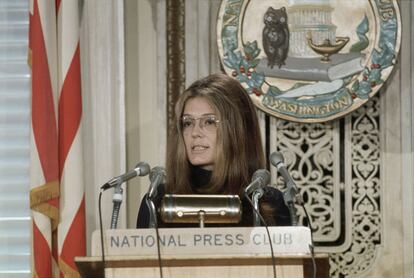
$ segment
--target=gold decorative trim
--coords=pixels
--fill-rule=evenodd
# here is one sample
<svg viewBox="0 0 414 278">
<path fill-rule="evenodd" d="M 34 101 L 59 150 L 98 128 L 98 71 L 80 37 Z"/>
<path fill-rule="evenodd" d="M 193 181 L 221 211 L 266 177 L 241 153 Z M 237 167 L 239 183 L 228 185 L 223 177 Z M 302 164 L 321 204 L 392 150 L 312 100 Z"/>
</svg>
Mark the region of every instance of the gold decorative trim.
<svg viewBox="0 0 414 278">
<path fill-rule="evenodd" d="M 59 259 L 59 267 L 61 271 L 62 272 L 64 277 L 68 277 L 75 278 L 81 277 L 78 271 L 74 269 L 70 266 L 64 261 L 61 259 Z"/>
<path fill-rule="evenodd" d="M 166 0 L 167 9 L 166 13 L 167 21 L 166 31 L 167 41 L 167 136 L 169 135 L 174 123 L 174 106 L 180 94 L 185 88 L 185 0 Z"/>
<path fill-rule="evenodd" d="M 30 67 L 31 70 L 32 68 L 32 50 L 30 49 L 29 48 L 28 53 L 27 62 L 29 67 Z"/>
<path fill-rule="evenodd" d="M 59 198 L 60 194 L 59 181 L 52 181 L 41 186 L 31 189 L 30 194 L 30 208 L 33 210 L 43 214 L 51 218 L 52 224 L 52 230 L 56 230 L 59 220 L 59 209 L 48 202 L 54 199 Z"/>
<path fill-rule="evenodd" d="M 56 198 L 59 197 L 60 193 L 59 188 L 59 183 L 56 179 L 56 181 L 52 181 L 40 186 L 31 189 L 30 194 L 30 207 L 32 208 L 40 204 Z"/>
</svg>

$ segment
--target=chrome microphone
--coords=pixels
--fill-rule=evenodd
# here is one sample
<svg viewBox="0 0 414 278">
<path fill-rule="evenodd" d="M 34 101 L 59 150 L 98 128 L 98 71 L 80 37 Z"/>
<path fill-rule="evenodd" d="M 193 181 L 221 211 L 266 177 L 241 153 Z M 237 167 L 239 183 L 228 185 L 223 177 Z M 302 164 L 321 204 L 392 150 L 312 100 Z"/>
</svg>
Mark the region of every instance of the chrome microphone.
<svg viewBox="0 0 414 278">
<path fill-rule="evenodd" d="M 143 176 L 147 175 L 150 171 L 150 167 L 148 163 L 144 162 L 139 162 L 135 167 L 134 169 L 128 172 L 113 178 L 103 185 L 101 188 L 104 191 L 112 187 L 118 186 L 124 182 L 129 180 L 137 176 Z"/>
<path fill-rule="evenodd" d="M 278 171 L 282 176 L 286 184 L 286 193 L 289 200 L 301 202 L 301 199 L 299 195 L 299 191 L 294 180 L 293 180 L 286 167 L 284 163 L 284 159 L 283 155 L 279 152 L 273 152 L 270 156 L 270 161 L 272 165 L 276 167 Z"/>
<path fill-rule="evenodd" d="M 272 165 L 276 167 L 278 171 L 282 176 L 284 180 L 286 185 L 286 189 L 283 193 L 284 200 L 289 210 L 291 221 L 293 226 L 298 226 L 298 218 L 296 210 L 294 203 L 302 204 L 302 200 L 300 197 L 299 192 L 296 185 L 294 181 L 290 175 L 284 164 L 284 159 L 282 154 L 278 152 L 273 152 L 270 156 L 270 161 Z"/>
<path fill-rule="evenodd" d="M 264 169 L 259 169 L 253 174 L 252 181 L 247 187 L 246 186 L 245 193 L 246 195 L 250 195 L 251 193 L 259 188 L 262 188 L 266 186 L 270 183 L 271 178 L 270 177 L 270 173 L 268 170 Z"/>
<path fill-rule="evenodd" d="M 157 166 L 152 169 L 149 175 L 149 178 L 151 182 L 150 187 L 148 193 L 148 198 L 152 200 L 157 194 L 157 192 L 159 185 L 165 183 L 166 173 L 165 169 L 162 167 Z"/>
</svg>

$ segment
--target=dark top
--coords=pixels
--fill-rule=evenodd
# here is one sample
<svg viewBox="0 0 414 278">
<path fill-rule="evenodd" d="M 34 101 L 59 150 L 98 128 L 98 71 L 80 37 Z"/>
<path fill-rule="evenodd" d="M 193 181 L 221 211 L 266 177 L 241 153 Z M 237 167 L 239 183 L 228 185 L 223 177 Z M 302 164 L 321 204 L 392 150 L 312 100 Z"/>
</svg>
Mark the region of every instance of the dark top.
<svg viewBox="0 0 414 278">
<path fill-rule="evenodd" d="M 264 188 L 264 193 L 259 202 L 268 204 L 268 206 L 272 208 L 273 214 L 270 219 L 267 219 L 267 225 L 272 226 L 287 226 L 291 225 L 289 211 L 284 201 L 282 191 L 270 186 Z M 230 226 L 253 226 L 253 210 L 247 199 L 244 196 L 241 201 L 242 205 L 242 220 L 237 224 L 226 225 L 224 224 L 210 224 L 206 223 L 204 227 L 221 226 L 219 227 Z M 211 172 L 194 166 L 192 174 L 193 187 L 196 189 L 208 184 L 211 177 Z M 141 202 L 138 215 L 136 228 L 149 228 L 150 212 L 145 200 L 147 196 L 146 194 Z M 163 224 L 158 214 L 158 227 L 198 227 L 198 224 L 178 224 L 164 223 Z M 158 190 L 157 195 L 154 201 L 155 206 L 158 208 L 165 193 L 164 185 L 161 185 Z"/>
</svg>

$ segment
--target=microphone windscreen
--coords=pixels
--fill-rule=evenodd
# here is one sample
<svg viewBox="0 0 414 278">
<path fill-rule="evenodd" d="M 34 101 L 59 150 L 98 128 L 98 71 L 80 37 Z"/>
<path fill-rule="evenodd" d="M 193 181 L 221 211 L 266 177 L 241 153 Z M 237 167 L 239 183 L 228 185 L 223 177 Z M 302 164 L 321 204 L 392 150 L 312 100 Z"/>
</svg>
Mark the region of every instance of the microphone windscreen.
<svg viewBox="0 0 414 278">
<path fill-rule="evenodd" d="M 270 161 L 273 166 L 277 167 L 277 165 L 281 164 L 279 163 L 284 163 L 284 159 L 283 155 L 279 152 L 273 152 L 270 156 Z"/>
<path fill-rule="evenodd" d="M 144 162 L 140 162 L 136 165 L 135 169 L 139 171 L 139 176 L 144 176 L 148 174 L 149 174 L 150 170 L 150 167 L 148 163 Z"/>
<path fill-rule="evenodd" d="M 252 180 L 253 182 L 260 178 L 261 182 L 261 185 L 264 186 L 268 185 L 269 184 L 271 179 L 270 172 L 268 170 L 264 169 L 258 169 L 253 175 Z"/>
<path fill-rule="evenodd" d="M 160 181 L 160 183 L 163 183 L 165 180 L 166 172 L 164 168 L 162 167 L 157 166 L 157 167 L 152 168 L 149 175 L 149 178 L 151 182 L 154 181 L 155 178 L 163 178 Z"/>
</svg>

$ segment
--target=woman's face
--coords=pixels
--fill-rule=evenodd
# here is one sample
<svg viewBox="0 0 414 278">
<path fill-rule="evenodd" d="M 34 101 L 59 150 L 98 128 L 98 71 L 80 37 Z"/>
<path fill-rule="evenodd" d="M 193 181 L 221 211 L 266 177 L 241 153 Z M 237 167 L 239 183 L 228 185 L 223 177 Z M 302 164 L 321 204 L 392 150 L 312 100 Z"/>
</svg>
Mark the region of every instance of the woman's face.
<svg viewBox="0 0 414 278">
<path fill-rule="evenodd" d="M 186 102 L 181 120 L 181 125 L 186 151 L 188 159 L 192 165 L 200 167 L 207 170 L 213 170 L 215 155 L 217 131 L 217 126 L 219 123 L 219 119 L 209 102 L 204 97 L 196 97 L 191 99 Z"/>
</svg>

